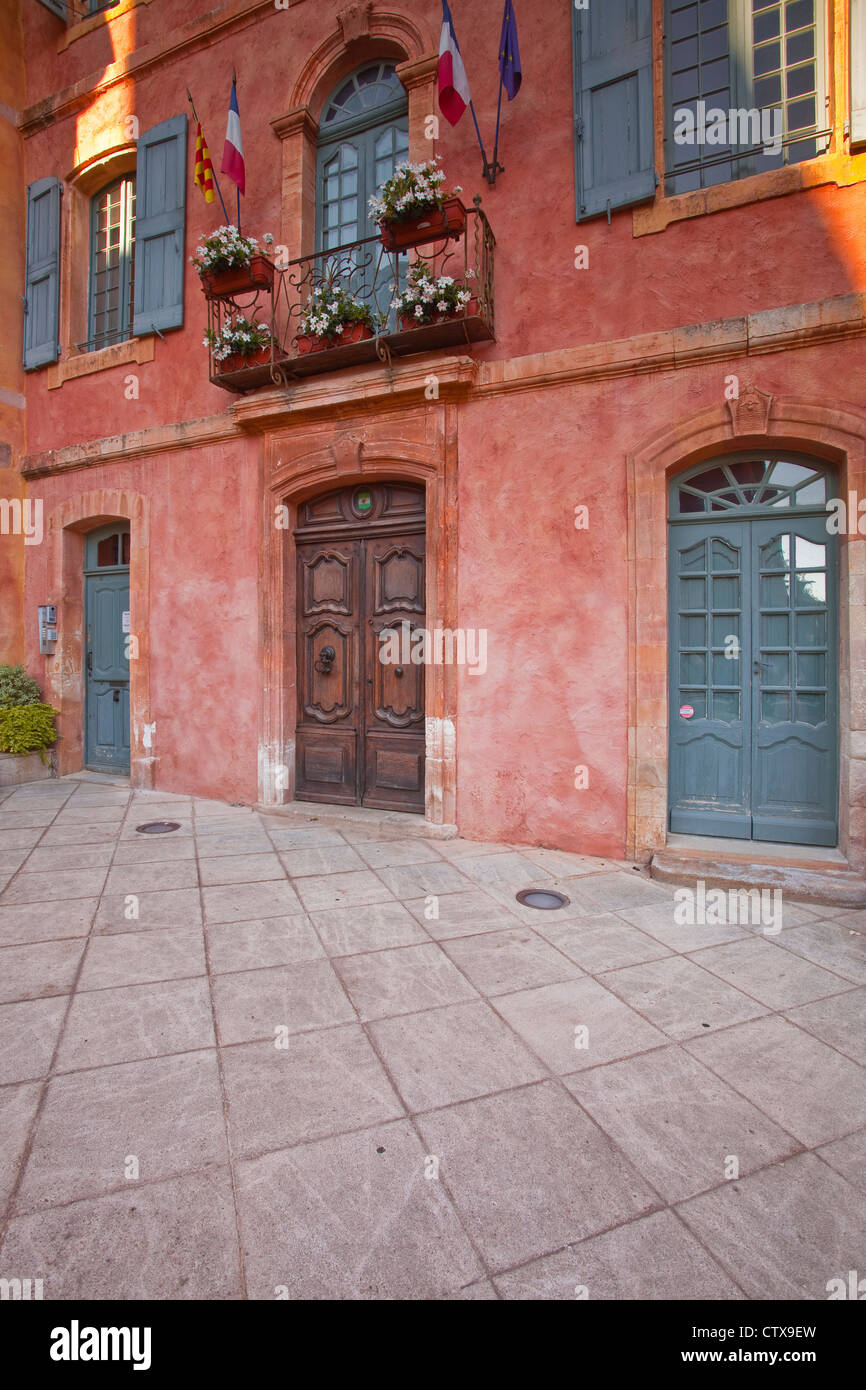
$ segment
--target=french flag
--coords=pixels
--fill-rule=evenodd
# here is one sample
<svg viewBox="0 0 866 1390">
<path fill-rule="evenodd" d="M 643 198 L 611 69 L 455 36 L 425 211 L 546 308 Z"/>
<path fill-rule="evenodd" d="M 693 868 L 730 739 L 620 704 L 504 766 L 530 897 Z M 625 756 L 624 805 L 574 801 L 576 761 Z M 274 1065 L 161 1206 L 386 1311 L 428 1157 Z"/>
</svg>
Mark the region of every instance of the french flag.
<svg viewBox="0 0 866 1390">
<path fill-rule="evenodd" d="M 438 97 L 440 109 L 450 124 L 455 126 L 471 101 L 470 89 L 454 28 L 453 21 L 447 0 L 443 0 L 443 20 L 440 41 L 438 68 Z"/>
<path fill-rule="evenodd" d="M 245 194 L 245 167 L 240 119 L 235 79 L 233 80 L 221 169 L 236 185 L 241 194 Z"/>
</svg>

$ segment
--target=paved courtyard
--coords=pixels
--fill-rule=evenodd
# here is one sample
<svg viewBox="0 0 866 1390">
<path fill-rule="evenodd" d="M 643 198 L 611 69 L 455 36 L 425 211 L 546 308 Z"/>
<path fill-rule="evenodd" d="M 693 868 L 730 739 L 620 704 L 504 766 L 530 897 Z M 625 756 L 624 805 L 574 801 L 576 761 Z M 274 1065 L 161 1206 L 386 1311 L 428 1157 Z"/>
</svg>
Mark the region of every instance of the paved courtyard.
<svg viewBox="0 0 866 1390">
<path fill-rule="evenodd" d="M 87 780 L 66 779 L 0 791 L 0 1278 L 42 1278 L 47 1298 L 575 1299 L 583 1289 L 590 1298 L 825 1299 L 828 1280 L 866 1266 L 866 913 L 785 902 L 782 931 L 771 936 L 759 926 L 677 924 L 672 891 L 629 866 L 547 850 L 418 838 L 391 822 L 333 820 L 315 807 L 290 818 Z M 553 913 L 520 906 L 514 894 L 530 885 L 556 886 L 571 902 Z M 134 827 L 154 818 L 181 822 L 173 835 L 143 836 Z"/>
</svg>

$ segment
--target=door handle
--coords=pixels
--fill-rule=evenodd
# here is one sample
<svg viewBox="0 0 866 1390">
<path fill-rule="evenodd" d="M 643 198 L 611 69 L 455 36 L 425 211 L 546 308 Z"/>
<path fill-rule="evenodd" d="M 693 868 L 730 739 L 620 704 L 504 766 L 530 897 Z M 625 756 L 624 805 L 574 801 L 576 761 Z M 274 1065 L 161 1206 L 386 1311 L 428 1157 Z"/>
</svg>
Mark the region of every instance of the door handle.
<svg viewBox="0 0 866 1390">
<path fill-rule="evenodd" d="M 755 659 L 753 663 L 753 674 L 756 676 L 760 675 L 760 671 L 763 669 L 770 669 L 770 663 L 765 662 Z"/>
<path fill-rule="evenodd" d="M 120 699 L 120 690 L 115 687 L 112 692 L 113 694 L 113 702 L 118 703 Z"/>
</svg>

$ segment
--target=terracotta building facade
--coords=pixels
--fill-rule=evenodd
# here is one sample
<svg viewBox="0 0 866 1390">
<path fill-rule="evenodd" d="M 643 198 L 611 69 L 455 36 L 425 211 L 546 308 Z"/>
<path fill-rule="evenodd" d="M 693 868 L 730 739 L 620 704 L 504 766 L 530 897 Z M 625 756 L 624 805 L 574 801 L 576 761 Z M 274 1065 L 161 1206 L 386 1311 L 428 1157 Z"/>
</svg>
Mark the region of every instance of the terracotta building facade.
<svg viewBox="0 0 866 1390">
<path fill-rule="evenodd" d="M 675 834 L 767 843 L 824 846 L 863 873 L 866 861 L 866 6 L 858 0 L 773 4 L 517 0 L 523 84 L 503 108 L 496 182 L 486 180 L 469 112 L 453 128 L 439 114 L 436 85 L 441 7 L 432 0 L 217 1 L 124 0 L 108 9 L 2 0 L 9 33 L 1 124 L 5 230 L 0 458 L 2 495 L 40 503 L 41 537 L 0 536 L 1 660 L 23 660 L 59 713 L 58 768 L 127 767 L 133 785 L 277 808 L 298 799 L 423 814 L 430 830 L 646 862 Z M 388 328 L 369 349 L 309 366 L 295 352 L 260 378 L 221 382 L 202 340 L 209 312 L 191 256 L 199 238 L 225 219 L 194 184 L 195 107 L 218 171 L 233 69 L 236 73 L 248 181 L 240 210 L 244 233 L 274 235 L 281 286 L 297 284 L 324 252 L 371 236 L 364 200 L 403 151 L 418 162 L 437 154 L 470 213 L 451 265 L 474 269 L 479 311 L 460 333 Z M 488 156 L 497 113 L 500 0 L 451 6 Z M 675 140 L 680 111 L 775 111 L 764 144 Z M 428 658 L 383 665 L 378 642 L 425 629 Z M 57 605 L 57 646 L 40 654 L 37 606 Z M 234 185 L 221 182 L 233 218 Z"/>
</svg>

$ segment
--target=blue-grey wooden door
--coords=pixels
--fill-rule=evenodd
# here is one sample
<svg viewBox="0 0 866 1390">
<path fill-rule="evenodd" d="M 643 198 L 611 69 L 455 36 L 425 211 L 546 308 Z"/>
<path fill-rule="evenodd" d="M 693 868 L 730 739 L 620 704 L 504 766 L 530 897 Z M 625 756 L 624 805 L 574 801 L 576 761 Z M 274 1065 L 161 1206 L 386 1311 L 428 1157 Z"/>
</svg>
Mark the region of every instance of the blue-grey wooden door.
<svg viewBox="0 0 866 1390">
<path fill-rule="evenodd" d="M 834 846 L 837 840 L 838 748 L 837 684 L 838 674 L 836 623 L 837 553 L 835 538 L 827 532 L 826 518 L 795 517 L 751 522 L 756 617 L 752 677 L 752 835 L 754 839 Z"/>
<path fill-rule="evenodd" d="M 86 637 L 85 739 L 85 763 L 87 767 L 125 772 L 129 769 L 130 746 L 129 725 L 129 663 L 127 653 L 127 635 L 129 631 L 129 569 L 118 564 L 105 566 L 85 574 Z M 103 543 L 124 539 L 116 534 L 105 537 Z"/>
<path fill-rule="evenodd" d="M 828 535 L 826 517 L 777 514 L 769 518 L 717 519 L 673 525 L 670 532 L 670 829 L 676 832 L 802 844 L 837 844 L 838 746 L 837 556 L 834 536 Z"/>
</svg>

